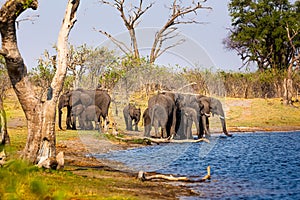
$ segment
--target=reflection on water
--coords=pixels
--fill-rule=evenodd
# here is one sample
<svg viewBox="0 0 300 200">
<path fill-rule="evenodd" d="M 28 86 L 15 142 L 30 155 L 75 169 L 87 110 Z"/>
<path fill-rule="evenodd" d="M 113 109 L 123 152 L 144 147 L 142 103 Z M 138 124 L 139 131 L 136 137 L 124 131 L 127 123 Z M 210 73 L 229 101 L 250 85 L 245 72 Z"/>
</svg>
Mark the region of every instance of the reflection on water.
<svg viewBox="0 0 300 200">
<path fill-rule="evenodd" d="M 230 198 L 231 199 L 300 199 L 300 132 L 281 132 L 279 133 L 265 133 L 237 134 L 232 138 L 225 138 L 218 136 L 211 137 L 211 143 L 175 144 L 158 145 L 124 151 L 120 151 L 98 156 L 100 158 L 110 159 L 122 162 L 127 166 L 134 171 L 140 170 L 185 176 L 204 176 L 207 165 L 211 165 L 211 174 L 212 178 L 209 182 L 189 184 L 189 186 L 201 194 L 199 197 L 185 197 L 181 199 L 197 199 L 201 198 L 218 199 Z"/>
</svg>

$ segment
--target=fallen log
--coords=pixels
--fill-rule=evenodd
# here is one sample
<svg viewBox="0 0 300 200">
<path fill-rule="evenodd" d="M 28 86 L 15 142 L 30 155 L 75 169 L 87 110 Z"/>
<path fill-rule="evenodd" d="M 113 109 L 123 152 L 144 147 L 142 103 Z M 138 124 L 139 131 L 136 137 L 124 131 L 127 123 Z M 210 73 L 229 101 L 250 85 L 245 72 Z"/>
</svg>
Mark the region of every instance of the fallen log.
<svg viewBox="0 0 300 200">
<path fill-rule="evenodd" d="M 205 138 L 201 138 L 196 140 L 190 139 L 182 140 L 166 139 L 168 138 L 164 139 L 162 137 L 162 139 L 146 137 L 138 137 L 124 138 L 116 136 L 115 137 L 115 138 L 121 141 L 126 142 L 132 142 L 139 139 L 144 141 L 148 144 L 150 142 L 158 144 L 163 143 L 194 143 L 203 142 L 210 143 L 210 141 L 209 140 Z"/>
<path fill-rule="evenodd" d="M 139 171 L 138 175 L 138 179 L 142 181 L 160 180 L 175 181 L 192 182 L 203 182 L 211 178 L 210 173 L 210 166 L 208 166 L 207 169 L 207 174 L 203 177 L 199 179 L 193 179 L 186 177 L 175 177 L 171 175 L 164 175 L 162 174 L 150 175 L 148 177 L 144 171 Z"/>
<path fill-rule="evenodd" d="M 150 141 L 151 142 L 159 144 L 160 143 L 192 143 L 205 142 L 210 143 L 210 141 L 209 140 L 205 138 L 201 138 L 196 140 L 190 139 L 182 140 L 166 139 L 158 139 L 146 137 L 146 139 Z"/>
</svg>

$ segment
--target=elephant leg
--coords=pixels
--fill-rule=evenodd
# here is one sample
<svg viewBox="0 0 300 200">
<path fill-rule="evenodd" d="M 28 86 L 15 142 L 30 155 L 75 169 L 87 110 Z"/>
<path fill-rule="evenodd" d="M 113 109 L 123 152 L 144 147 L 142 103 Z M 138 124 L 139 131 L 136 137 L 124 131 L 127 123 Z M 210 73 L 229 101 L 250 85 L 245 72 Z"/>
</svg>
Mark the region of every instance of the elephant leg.
<svg viewBox="0 0 300 200">
<path fill-rule="evenodd" d="M 203 123 L 201 115 L 198 122 L 199 129 L 198 138 L 198 139 L 202 138 L 204 134 L 204 130 Z"/>
<path fill-rule="evenodd" d="M 104 122 L 103 131 L 106 132 L 108 131 L 108 127 L 109 121 L 107 116 L 104 117 Z"/>
<path fill-rule="evenodd" d="M 72 125 L 70 124 L 72 124 L 71 113 L 71 107 L 69 106 L 67 106 L 67 110 L 66 125 L 68 130 L 71 130 L 72 129 Z"/>
<path fill-rule="evenodd" d="M 128 130 L 132 131 L 133 130 L 132 125 L 132 120 L 130 116 L 128 119 Z"/>
<path fill-rule="evenodd" d="M 153 124 L 155 132 L 155 136 L 156 138 L 160 136 L 158 134 L 159 130 L 159 125 L 157 120 L 154 120 Z"/>
<path fill-rule="evenodd" d="M 183 123 L 182 121 L 183 125 L 183 134 L 185 138 L 184 139 L 188 138 L 187 137 L 188 127 L 188 123 L 187 116 L 184 115 L 182 119 L 183 119 Z"/>
<path fill-rule="evenodd" d="M 71 124 L 72 130 L 76 130 L 76 125 L 77 127 L 76 122 L 76 116 L 74 115 L 75 116 L 71 116 Z"/>
<path fill-rule="evenodd" d="M 188 139 L 193 139 L 192 131 L 192 127 L 193 121 L 194 120 L 190 119 L 188 121 L 188 129 L 187 127 L 188 135 Z"/>
<path fill-rule="evenodd" d="M 128 117 L 124 115 L 125 124 L 126 128 L 127 131 L 128 129 Z"/>
<path fill-rule="evenodd" d="M 138 122 L 137 124 L 136 120 L 134 120 L 134 125 L 132 125 L 136 128 L 133 130 L 138 131 Z"/>
</svg>

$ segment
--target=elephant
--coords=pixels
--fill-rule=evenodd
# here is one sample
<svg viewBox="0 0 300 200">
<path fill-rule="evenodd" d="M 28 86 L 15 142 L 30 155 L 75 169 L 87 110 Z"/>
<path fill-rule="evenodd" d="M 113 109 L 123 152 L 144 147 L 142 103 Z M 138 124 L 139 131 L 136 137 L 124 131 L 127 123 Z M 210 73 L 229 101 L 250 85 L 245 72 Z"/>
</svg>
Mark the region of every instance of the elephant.
<svg viewBox="0 0 300 200">
<path fill-rule="evenodd" d="M 146 108 L 143 113 L 143 118 L 144 132 L 144 136 L 146 137 L 150 137 L 151 125 L 151 119 L 149 113 L 149 108 Z"/>
<path fill-rule="evenodd" d="M 176 101 L 177 113 L 176 128 L 176 132 L 179 138 L 181 139 L 186 138 L 188 139 L 193 138 L 191 130 L 192 130 L 192 125 L 194 121 L 195 124 L 198 138 L 200 137 L 200 133 L 203 131 L 201 119 L 200 120 L 201 111 L 203 108 L 203 104 L 199 101 L 197 99 L 194 95 L 184 94 L 180 94 L 177 99 Z"/>
<path fill-rule="evenodd" d="M 95 123 L 95 130 L 99 130 L 100 131 L 101 118 L 100 118 L 102 113 L 101 109 L 97 106 L 95 105 L 91 105 L 89 106 L 83 110 L 83 111 L 80 115 L 80 121 L 82 121 L 83 125 L 83 129 L 87 130 L 91 130 L 94 129 L 92 122 L 93 120 Z"/>
<path fill-rule="evenodd" d="M 91 105 L 95 105 L 98 106 L 101 111 L 101 115 L 104 120 L 104 127 L 105 131 L 107 130 L 108 118 L 108 112 L 111 101 L 111 97 L 109 95 L 106 91 L 100 89 L 92 90 L 77 89 L 75 90 L 68 91 L 60 96 L 58 104 L 59 118 L 59 127 L 62 131 L 61 121 L 62 113 L 62 109 L 63 107 L 67 107 L 67 118 L 66 122 L 67 126 L 67 129 L 76 129 L 76 126 L 74 126 L 74 123 L 71 123 L 71 113 L 72 107 L 81 104 L 86 108 Z"/>
<path fill-rule="evenodd" d="M 200 121 L 200 115 L 194 108 L 188 107 L 184 107 L 182 108 L 181 109 L 181 113 L 182 117 L 181 119 L 183 127 L 183 134 L 185 135 L 186 139 L 193 139 L 192 130 L 192 125 L 194 121 L 196 127 L 197 133 L 198 138 L 200 134 L 200 127 L 199 129 Z"/>
<path fill-rule="evenodd" d="M 68 91 L 60 96 L 59 99 L 58 103 L 59 121 L 59 127 L 62 131 L 61 121 L 62 113 L 62 109 L 63 107 L 67 107 L 67 119 L 66 121 L 67 129 L 71 129 L 76 130 L 76 117 L 71 118 L 72 108 L 73 107 L 79 105 L 83 105 L 81 106 L 87 107 L 92 104 L 93 104 L 93 99 L 87 94 L 80 91 L 75 90 L 73 91 Z M 75 116 L 78 115 L 78 111 L 74 110 L 73 112 L 75 112 Z M 78 107 L 77 109 L 83 109 L 82 107 Z"/>
<path fill-rule="evenodd" d="M 198 98 L 199 100 L 203 105 L 204 106 L 201 112 L 201 116 L 203 125 L 203 131 L 201 134 L 202 136 L 209 135 L 210 135 L 209 126 L 209 120 L 210 114 L 211 112 L 213 116 L 218 114 L 222 125 L 223 133 L 227 136 L 231 137 L 233 135 L 229 133 L 228 132 L 226 126 L 225 116 L 222 104 L 218 99 L 212 97 L 202 96 L 204 95 L 199 95 Z"/>
<path fill-rule="evenodd" d="M 80 118 L 79 119 L 79 126 L 81 129 L 84 128 L 84 124 L 80 117 L 81 115 L 84 111 L 85 107 L 81 104 L 76 104 L 78 105 L 73 106 L 71 110 L 71 119 L 72 125 L 75 129 L 76 127 L 76 117 Z"/>
<path fill-rule="evenodd" d="M 168 114 L 166 110 L 162 105 L 156 104 L 155 104 L 150 111 L 151 125 L 152 126 L 154 126 L 155 132 L 155 137 L 159 137 L 158 135 L 158 131 L 159 125 L 161 128 L 161 133 L 160 137 L 162 138 L 166 138 L 167 136 L 167 131 L 166 133 L 168 122 Z"/>
<path fill-rule="evenodd" d="M 176 109 L 174 99 L 173 100 L 170 96 L 163 94 L 158 94 L 149 98 L 148 102 L 149 114 L 151 116 L 154 105 L 159 105 L 163 107 L 167 114 L 167 123 L 166 130 L 163 130 L 167 133 L 165 135 L 164 133 L 161 135 L 168 137 L 168 138 L 172 138 L 175 136 L 176 132 L 175 133 L 176 119 Z M 150 129 L 151 131 L 151 126 Z"/>
<path fill-rule="evenodd" d="M 126 130 L 132 131 L 133 130 L 132 126 L 136 126 L 135 127 L 135 131 L 138 131 L 138 124 L 140 120 L 141 113 L 141 109 L 140 108 L 136 108 L 134 105 L 130 104 L 129 104 L 123 108 L 123 114 L 126 126 Z M 132 121 L 134 121 L 134 124 L 132 125 Z"/>
</svg>

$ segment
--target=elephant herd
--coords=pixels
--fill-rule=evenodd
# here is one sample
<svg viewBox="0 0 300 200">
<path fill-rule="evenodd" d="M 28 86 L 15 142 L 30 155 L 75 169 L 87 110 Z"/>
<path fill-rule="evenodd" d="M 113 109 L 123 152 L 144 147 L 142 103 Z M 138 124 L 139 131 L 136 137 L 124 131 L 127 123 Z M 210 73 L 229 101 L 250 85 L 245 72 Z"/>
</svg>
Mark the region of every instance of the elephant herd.
<svg viewBox="0 0 300 200">
<path fill-rule="evenodd" d="M 102 117 L 104 121 L 104 129 L 107 129 L 106 125 L 108 124 L 108 112 L 111 101 L 111 98 L 107 92 L 107 91 L 99 89 L 93 90 L 75 89 L 77 90 L 72 90 L 68 91 L 60 96 L 58 103 L 59 128 L 62 129 L 61 123 L 62 115 L 62 108 L 67 106 L 67 117 L 66 121 L 67 129 L 71 129 L 76 130 L 76 119 L 78 116 L 79 125 L 80 129 L 87 130 L 94 129 L 93 124 L 93 120 L 95 123 L 95 129 L 100 130 L 101 118 Z"/>
<path fill-rule="evenodd" d="M 175 137 L 179 139 L 193 139 L 192 130 L 192 125 L 195 124 L 198 138 L 206 137 L 210 135 L 209 120 L 210 115 L 218 115 L 222 125 L 223 133 L 228 136 L 233 136 L 227 132 L 224 110 L 220 101 L 215 98 L 202 95 L 186 94 L 180 94 L 169 92 L 163 92 L 165 93 L 160 93 L 149 98 L 148 102 L 148 106 L 143 113 L 144 134 L 146 137 L 150 137 L 151 128 L 154 127 L 155 137 L 160 138 L 171 138 Z M 126 125 L 126 130 L 133 130 L 132 123 L 134 122 L 133 126 L 135 126 L 135 131 L 138 131 L 138 124 L 140 120 L 141 113 L 140 109 L 129 103 L 123 110 L 123 114 Z M 161 130 L 159 133 L 159 126 Z"/>
<path fill-rule="evenodd" d="M 209 122 L 210 115 L 218 115 L 222 124 L 223 132 L 226 136 L 231 136 L 226 129 L 226 125 L 224 111 L 221 103 L 218 99 L 201 95 L 175 93 L 171 92 L 163 92 L 149 98 L 148 102 L 148 106 L 144 111 L 142 116 L 144 128 L 144 134 L 146 137 L 150 137 L 151 128 L 154 127 L 154 137 L 163 138 L 193 139 L 192 127 L 195 123 L 198 138 L 206 137 L 210 135 Z M 67 117 L 66 121 L 67 129 L 71 129 L 76 130 L 76 117 L 78 120 L 80 129 L 85 130 L 89 130 L 94 129 L 92 121 L 95 123 L 95 129 L 101 130 L 101 116 L 103 119 L 104 131 L 107 131 L 108 119 L 108 112 L 111 102 L 111 98 L 107 91 L 99 89 L 93 90 L 76 89 L 68 91 L 61 95 L 58 102 L 59 122 L 59 128 L 62 129 L 61 123 L 62 115 L 62 108 L 67 106 Z M 123 114 L 126 126 L 126 130 L 132 131 L 134 126 L 134 131 L 138 131 L 138 124 L 141 118 L 141 108 L 136 108 L 133 104 L 129 104 L 123 108 Z M 159 132 L 159 127 L 161 128 Z"/>
</svg>

